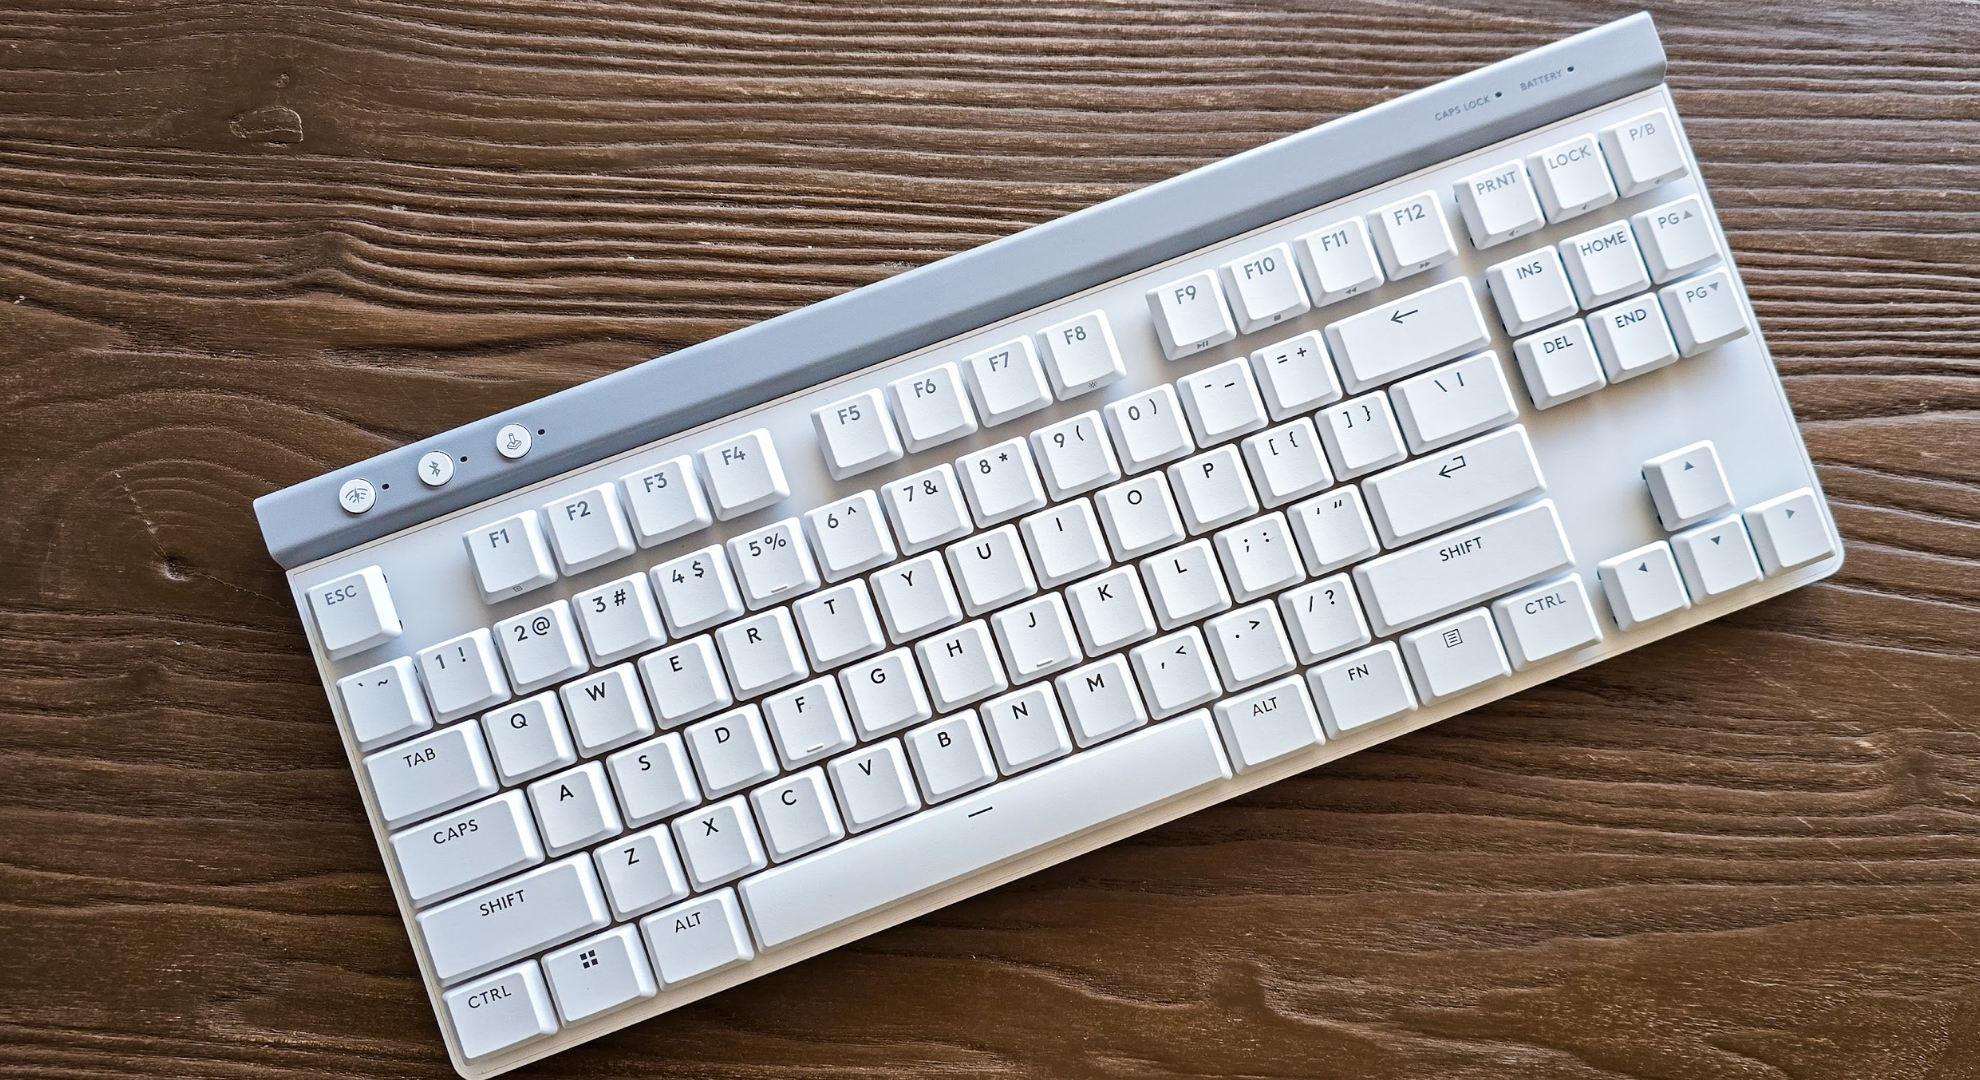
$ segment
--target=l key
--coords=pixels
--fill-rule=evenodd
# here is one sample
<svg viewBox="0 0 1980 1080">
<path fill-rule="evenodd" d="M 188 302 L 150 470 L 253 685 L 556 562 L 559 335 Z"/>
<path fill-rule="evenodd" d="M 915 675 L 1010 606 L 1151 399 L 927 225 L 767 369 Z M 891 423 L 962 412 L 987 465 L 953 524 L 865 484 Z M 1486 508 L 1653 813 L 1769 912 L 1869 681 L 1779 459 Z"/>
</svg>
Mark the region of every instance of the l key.
<svg viewBox="0 0 1980 1080">
<path fill-rule="evenodd" d="M 1348 393 L 1353 394 L 1451 358 L 1487 347 L 1490 339 L 1469 279 L 1456 278 L 1326 326 L 1325 334 Z"/>
</svg>

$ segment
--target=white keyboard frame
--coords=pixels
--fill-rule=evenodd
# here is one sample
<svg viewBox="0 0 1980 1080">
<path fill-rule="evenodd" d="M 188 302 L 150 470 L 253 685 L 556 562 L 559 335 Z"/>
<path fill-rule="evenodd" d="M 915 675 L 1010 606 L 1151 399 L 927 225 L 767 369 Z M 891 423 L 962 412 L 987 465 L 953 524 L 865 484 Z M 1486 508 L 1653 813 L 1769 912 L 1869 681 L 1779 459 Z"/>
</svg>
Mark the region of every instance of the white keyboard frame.
<svg viewBox="0 0 1980 1080">
<path fill-rule="evenodd" d="M 747 981 L 1088 851 L 1826 577 L 1842 564 L 1841 543 L 1686 137 L 1686 177 L 1481 252 L 1471 245 L 1451 192 L 1460 177 L 1659 107 L 1682 123 L 1666 86 L 1660 85 L 928 347 L 299 567 L 288 574 L 298 608 L 307 614 L 306 589 L 372 564 L 384 567 L 405 631 L 395 642 L 340 661 L 329 660 L 313 623 L 305 616 L 312 648 L 382 852 L 388 839 L 335 683 L 342 677 L 804 510 L 1030 431 L 1460 275 L 1471 277 L 1548 486 L 1538 498 L 1553 498 L 1605 637 L 1596 644 L 1068 839 L 678 988 L 475 1062 L 462 1059 L 396 862 L 386 854 L 385 865 L 455 1068 L 471 1080 L 498 1074 Z M 1688 194 L 1703 201 L 1752 333 L 1716 349 L 1543 411 L 1533 408 L 1482 276 L 1487 266 Z M 758 427 L 770 430 L 791 483 L 790 500 L 492 605 L 482 602 L 461 539 L 468 530 Z M 1129 373 L 1121 382 L 842 482 L 831 481 L 818 447 L 810 411 L 864 389 L 1096 309 L 1106 309 Z M 1438 192 L 1461 250 L 1451 262 L 1175 362 L 1164 359 L 1144 300 L 1146 289 L 1428 189 Z M 1836 555 L 1623 632 L 1615 629 L 1595 566 L 1601 560 L 1666 537 L 1638 473 L 1643 460 L 1704 438 L 1714 441 L 1739 509 L 1806 487 L 1816 491 Z"/>
</svg>

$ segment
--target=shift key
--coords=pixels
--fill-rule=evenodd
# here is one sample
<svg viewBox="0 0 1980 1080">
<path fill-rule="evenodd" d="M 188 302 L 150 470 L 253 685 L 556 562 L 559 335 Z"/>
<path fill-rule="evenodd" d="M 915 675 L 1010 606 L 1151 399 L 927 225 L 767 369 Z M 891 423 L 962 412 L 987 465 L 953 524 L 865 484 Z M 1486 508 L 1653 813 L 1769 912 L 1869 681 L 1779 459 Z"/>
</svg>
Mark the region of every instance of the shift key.
<svg viewBox="0 0 1980 1080">
<path fill-rule="evenodd" d="M 611 922 L 606 903 L 588 853 L 534 869 L 420 913 L 416 917 L 438 980 L 448 985 L 605 926 Z"/>
<path fill-rule="evenodd" d="M 1543 500 L 1361 564 L 1354 571 L 1357 586 L 1376 634 L 1381 636 L 1463 608 L 1572 566 L 1574 561 L 1552 500 Z"/>
</svg>

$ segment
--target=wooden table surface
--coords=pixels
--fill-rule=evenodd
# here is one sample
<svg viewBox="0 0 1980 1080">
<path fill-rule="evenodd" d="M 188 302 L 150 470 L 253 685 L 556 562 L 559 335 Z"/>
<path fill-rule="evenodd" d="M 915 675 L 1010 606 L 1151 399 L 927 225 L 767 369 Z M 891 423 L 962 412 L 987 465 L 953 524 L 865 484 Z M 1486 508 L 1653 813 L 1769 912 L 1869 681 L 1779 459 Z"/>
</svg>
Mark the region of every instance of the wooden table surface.
<svg viewBox="0 0 1980 1080">
<path fill-rule="evenodd" d="M 1264 5 L 1090 0 L 1011 6 L 568 0 L 121 3 L 15 0 L 0 18 L 0 1077 L 443 1077 L 451 1074 L 281 573 L 264 552 L 248 503 L 269 490 L 999 236 L 1611 18 L 1632 4 L 1492 0 L 1467 15 L 1426 3 Z M 1850 550 L 1831 581 L 1208 811 L 533 1067 L 531 1076 L 762 1077 L 1010 1076 L 1975 1078 L 1980 1069 L 1980 338 L 1980 10 L 1970 3 L 1662 4 L 1671 81 Z"/>
</svg>

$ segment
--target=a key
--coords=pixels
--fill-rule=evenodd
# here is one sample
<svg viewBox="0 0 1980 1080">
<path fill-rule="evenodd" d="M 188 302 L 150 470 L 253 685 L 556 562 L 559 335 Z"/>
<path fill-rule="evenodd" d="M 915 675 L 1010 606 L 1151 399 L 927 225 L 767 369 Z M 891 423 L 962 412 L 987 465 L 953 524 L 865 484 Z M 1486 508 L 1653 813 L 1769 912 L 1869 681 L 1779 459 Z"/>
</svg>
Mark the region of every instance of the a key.
<svg viewBox="0 0 1980 1080">
<path fill-rule="evenodd" d="M 1372 647 L 1309 669 L 1306 674 L 1308 685 L 1330 738 L 1413 711 L 1418 705 L 1396 645 L 1384 641 Z"/>
<path fill-rule="evenodd" d="M 734 697 L 717 657 L 713 637 L 705 635 L 680 642 L 640 658 L 636 665 L 648 692 L 649 704 L 661 726 L 670 728 L 727 707 L 733 703 Z"/>
<path fill-rule="evenodd" d="M 546 503 L 541 510 L 549 524 L 549 540 L 564 574 L 574 575 L 631 554 L 636 549 L 633 533 L 619 502 L 615 485 L 604 484 Z"/>
<path fill-rule="evenodd" d="M 1072 751 L 1072 742 L 1052 689 L 1044 686 L 1025 689 L 985 703 L 980 711 L 993 754 L 1002 773 L 1012 775 L 1065 756 Z"/>
<path fill-rule="evenodd" d="M 1235 359 L 1205 369 L 1177 381 L 1182 407 L 1199 446 L 1208 446 L 1263 428 L 1267 423 L 1265 408 L 1245 360 Z"/>
<path fill-rule="evenodd" d="M 962 366 L 978 414 L 985 425 L 994 426 L 1050 405 L 1054 398 L 1029 337 L 1022 337 L 1002 342 L 966 357 Z"/>
<path fill-rule="evenodd" d="M 990 620 L 994 636 L 1012 683 L 1020 684 L 1075 666 L 1082 658 L 1064 599 L 1055 593 L 1047 595 L 993 615 Z"/>
<path fill-rule="evenodd" d="M 550 996 L 535 960 L 528 962 L 447 991 L 443 996 L 464 1059 L 478 1059 L 559 1030 Z"/>
<path fill-rule="evenodd" d="M 1426 703 L 1447 698 L 1512 673 L 1491 617 L 1485 609 L 1477 609 L 1401 636 L 1399 643 L 1407 668 L 1412 676 L 1420 701 Z"/>
<path fill-rule="evenodd" d="M 575 594 L 571 603 L 588 652 L 595 663 L 604 664 L 657 647 L 667 641 L 660 610 L 646 574 L 639 573 Z"/>
<path fill-rule="evenodd" d="M 1406 543 L 1498 510 L 1544 491 L 1545 486 L 1524 425 L 1515 425 L 1364 480 L 1361 490 L 1385 544 L 1392 546 Z"/>
<path fill-rule="evenodd" d="M 1098 519 L 1088 499 L 1078 499 L 1026 517 L 1019 526 L 1039 582 L 1047 589 L 1104 569 L 1109 562 Z"/>
<path fill-rule="evenodd" d="M 593 761 L 533 783 L 526 789 L 548 852 L 552 857 L 610 838 L 623 830 L 601 762 Z"/>
<path fill-rule="evenodd" d="M 788 518 L 731 538 L 727 544 L 729 557 L 736 570 L 741 592 L 751 610 L 757 610 L 816 589 L 821 581 L 805 541 L 799 519 Z"/>
<path fill-rule="evenodd" d="M 447 640 L 417 653 L 418 668 L 435 719 L 445 722 L 500 702 L 510 697 L 510 689 L 497 658 L 491 633 L 485 629 L 478 629 L 460 637 Z"/>
<path fill-rule="evenodd" d="M 1367 215 L 1376 245 L 1391 281 L 1441 265 L 1455 257 L 1457 248 L 1438 197 L 1434 192 L 1423 192 L 1380 208 Z"/>
<path fill-rule="evenodd" d="M 1517 339 L 1514 349 L 1524 383 L 1536 408 L 1546 409 L 1593 392 L 1607 385 L 1607 379 L 1584 320 L 1574 319 L 1537 334 Z"/>
<path fill-rule="evenodd" d="M 1289 507 L 1286 514 L 1309 575 L 1320 576 L 1374 555 L 1380 551 L 1375 532 L 1358 488 L 1343 487 Z"/>
<path fill-rule="evenodd" d="M 904 643 L 961 621 L 963 612 L 940 553 L 931 552 L 901 562 L 875 573 L 870 579 L 877 606 L 893 642 Z"/>
<path fill-rule="evenodd" d="M 545 855 L 522 791 L 510 791 L 392 835 L 389 842 L 412 904 L 421 907 L 543 862 Z"/>
<path fill-rule="evenodd" d="M 740 616 L 745 608 L 722 546 L 710 546 L 662 563 L 650 570 L 650 576 L 670 631 L 677 637 L 692 634 Z"/>
<path fill-rule="evenodd" d="M 1238 332 L 1214 274 L 1204 271 L 1148 290 L 1146 298 L 1159 339 L 1167 359 L 1176 360 L 1234 339 Z"/>
<path fill-rule="evenodd" d="M 929 700 L 937 711 L 946 713 L 1007 689 L 1008 681 L 994 648 L 987 623 L 977 619 L 918 642 L 914 650 L 919 669 L 925 674 Z"/>
<path fill-rule="evenodd" d="M 1310 310 L 1311 305 L 1299 276 L 1299 271 L 1287 245 L 1276 244 L 1220 266 L 1221 278 L 1240 332 L 1248 334 Z"/>
<path fill-rule="evenodd" d="M 688 809 L 701 801 L 700 789 L 687 754 L 683 737 L 678 733 L 670 733 L 615 753 L 606 759 L 607 769 L 620 800 L 624 820 L 633 827 L 639 827 Z M 655 900 L 662 903 L 668 896 Z"/>
<path fill-rule="evenodd" d="M 909 896 L 921 895 L 993 865 L 1229 778 L 1231 774 L 1206 713 L 1132 733 L 973 794 L 959 796 L 889 828 L 854 837 L 751 878 L 738 886 L 758 938 L 767 949 L 836 926 Z"/>
<path fill-rule="evenodd" d="M 1259 505 L 1237 448 L 1224 446 L 1170 466 L 1167 472 L 1184 523 L 1193 535 L 1207 532 L 1258 513 Z"/>
<path fill-rule="evenodd" d="M 1246 692 L 1235 694 L 1218 703 L 1213 711 L 1233 766 L 1241 774 L 1325 741 L 1319 720 L 1306 685 L 1296 675 L 1278 680 Z"/>
<path fill-rule="evenodd" d="M 1733 504 L 1730 488 L 1713 443 L 1708 440 L 1693 443 L 1645 461 L 1641 471 L 1664 529 L 1675 531 L 1727 511 Z"/>
<path fill-rule="evenodd" d="M 463 538 L 473 564 L 477 582 L 484 600 L 492 604 L 548 584 L 557 578 L 555 566 L 537 514 L 533 509 L 468 531 Z"/>
<path fill-rule="evenodd" d="M 1599 573 L 1614 618 L 1619 628 L 1626 631 L 1637 625 L 1691 607 L 1691 601 L 1680 576 L 1670 545 L 1659 541 L 1598 563 Z"/>
<path fill-rule="evenodd" d="M 1745 336 L 1749 332 L 1742 306 L 1726 271 L 1721 267 L 1661 288 L 1658 295 L 1681 354 L 1690 357 L 1723 343 Z"/>
<path fill-rule="evenodd" d="M 903 554 L 911 555 L 964 536 L 971 531 L 970 519 L 963 502 L 953 467 L 946 463 L 888 483 L 881 489 L 881 494 Z"/>
<path fill-rule="evenodd" d="M 974 790 L 996 780 L 998 775 L 986 738 L 974 712 L 964 712 L 914 729 L 906 733 L 903 740 L 924 800 L 931 804 Z"/>
<path fill-rule="evenodd" d="M 1697 602 L 1712 598 L 1761 580 L 1762 572 L 1741 519 L 1737 515 L 1691 528 L 1672 537 L 1670 542 L 1688 592 Z"/>
<path fill-rule="evenodd" d="M 1641 253 L 1653 281 L 1662 284 L 1708 265 L 1718 259 L 1718 248 L 1711 222 L 1697 196 L 1688 197 L 1638 213 L 1630 218 L 1634 234 L 1641 244 Z"/>
<path fill-rule="evenodd" d="M 1019 438 L 996 444 L 958 459 L 955 467 L 978 526 L 986 528 L 1043 507 L 1046 502 L 1045 492 L 1032 459 L 1026 440 Z"/>
<path fill-rule="evenodd" d="M 1145 692 L 1149 712 L 1157 719 L 1168 717 L 1214 700 L 1222 694 L 1222 687 L 1216 676 L 1200 629 L 1190 627 L 1137 647 L 1128 653 L 1138 686 Z"/>
<path fill-rule="evenodd" d="M 1835 549 L 1812 489 L 1804 488 L 1751 507 L 1744 512 L 1743 518 L 1765 571 L 1769 576 L 1834 555 Z"/>
<path fill-rule="evenodd" d="M 1153 635 L 1156 631 L 1154 616 L 1133 568 L 1120 567 L 1074 584 L 1064 591 L 1087 655 L 1099 656 Z"/>
<path fill-rule="evenodd" d="M 586 678 L 567 683 L 559 689 L 559 699 L 579 753 L 588 757 L 649 737 L 654 733 L 654 724 L 632 665 L 622 664 Z"/>
<path fill-rule="evenodd" d="M 734 890 L 723 889 L 646 916 L 639 924 L 663 987 L 671 988 L 752 959 L 755 953 Z"/>
<path fill-rule="evenodd" d="M 1556 249 L 1543 247 L 1487 269 L 1487 282 L 1503 324 L 1510 335 L 1520 335 L 1576 315 L 1579 307 L 1567 272 Z"/>
<path fill-rule="evenodd" d="M 1577 296 L 1583 308 L 1598 307 L 1646 289 L 1650 283 L 1648 272 L 1638 251 L 1635 236 L 1627 221 L 1617 221 L 1561 241 L 1557 246 Z"/>
<path fill-rule="evenodd" d="M 814 670 L 829 670 L 849 661 L 878 652 L 886 645 L 878 615 L 865 582 L 854 580 L 802 598 L 792 604 L 792 614 Z"/>
<path fill-rule="evenodd" d="M 1344 479 L 1363 474 L 1403 460 L 1408 454 L 1387 395 L 1378 391 L 1328 407 L 1315 416 L 1318 433 L 1337 477 Z"/>
<path fill-rule="evenodd" d="M 699 455 L 701 473 L 707 478 L 709 499 L 717 520 L 728 521 L 785 499 L 790 493 L 789 485 L 773 442 L 767 430 L 756 429 L 703 449 Z"/>
<path fill-rule="evenodd" d="M 563 1021 L 573 1024 L 656 995 L 657 985 L 635 926 L 621 926 L 547 954 L 541 962 Z"/>
<path fill-rule="evenodd" d="M 1359 295 L 1384 283 L 1385 279 L 1362 218 L 1354 217 L 1327 225 L 1297 238 L 1293 246 L 1314 306 L 1324 306 L 1352 296 Z"/>
<path fill-rule="evenodd" d="M 631 526 L 640 547 L 653 547 L 712 525 L 713 516 L 691 458 L 679 456 L 622 477 L 619 482 L 626 501 Z"/>
<path fill-rule="evenodd" d="M 929 719 L 934 712 L 910 649 L 899 649 L 852 665 L 839 672 L 841 687 L 856 728 L 863 739 L 876 738 Z"/>
<path fill-rule="evenodd" d="M 342 659 L 396 638 L 402 633 L 402 625 L 381 568 L 374 565 L 308 589 L 309 602 L 324 648 L 330 659 Z"/>
<path fill-rule="evenodd" d="M 1487 347 L 1490 340 L 1469 279 L 1461 276 L 1328 325 L 1325 329 L 1326 340 L 1347 392 L 1355 393 L 1461 355 Z"/>
<path fill-rule="evenodd" d="M 1231 596 L 1219 571 L 1211 542 L 1207 540 L 1197 540 L 1150 557 L 1139 565 L 1161 628 L 1165 630 L 1196 621 L 1232 607 Z"/>
<path fill-rule="evenodd" d="M 1124 364 L 1105 312 L 1097 310 L 1047 328 L 1039 334 L 1045 368 L 1057 397 L 1063 401 L 1120 380 L 1125 374 Z"/>
<path fill-rule="evenodd" d="M 1273 512 L 1224 530 L 1214 535 L 1215 546 L 1234 599 L 1240 604 L 1288 588 L 1305 577 L 1285 515 Z"/>
<path fill-rule="evenodd" d="M 750 794 L 750 802 L 762 832 L 762 839 L 768 855 L 773 862 L 785 861 L 843 838 L 847 832 L 831 794 L 822 768 L 810 768 L 756 789 Z"/>
<path fill-rule="evenodd" d="M 888 739 L 832 760 L 826 767 L 847 829 L 855 834 L 909 814 L 921 807 L 906 755 L 898 739 Z"/>
<path fill-rule="evenodd" d="M 801 680 L 810 673 L 788 608 L 777 608 L 719 628 L 713 636 L 736 695 L 744 700 Z"/>
<path fill-rule="evenodd" d="M 806 513 L 805 520 L 822 575 L 826 581 L 837 581 L 891 562 L 897 557 L 895 545 L 883 520 L 879 500 L 872 490 L 859 492 Z"/>
<path fill-rule="evenodd" d="M 1515 159 L 1481 171 L 1457 182 L 1455 195 L 1474 246 L 1482 250 L 1534 231 L 1544 224 L 1542 212 L 1523 163 Z"/>
<path fill-rule="evenodd" d="M 1551 499 L 1528 505 L 1363 563 L 1354 568 L 1356 587 L 1378 636 L 1469 607 L 1485 599 L 1571 568 L 1574 561 Z"/>
<path fill-rule="evenodd" d="M 675 902 L 688 896 L 689 887 L 675 847 L 670 829 L 663 825 L 626 836 L 609 845 L 595 850 L 593 857 L 615 919 L 631 919 L 662 904 Z"/>
<path fill-rule="evenodd" d="M 1398 420 L 1413 453 L 1419 453 L 1513 422 L 1519 415 L 1495 352 L 1484 352 L 1397 383 L 1389 389 Z"/>
<path fill-rule="evenodd" d="M 1017 526 L 1005 525 L 949 546 L 945 553 L 965 613 L 975 616 L 1035 594 L 1038 586 L 1020 541 Z"/>
<path fill-rule="evenodd" d="M 1494 601 L 1491 608 L 1506 651 L 1515 668 L 1520 670 L 1564 652 L 1601 642 L 1602 637 L 1580 575 L 1572 574 Z"/>
<path fill-rule="evenodd" d="M 513 876 L 426 910 L 416 916 L 436 978 L 444 984 L 456 982 L 606 926 L 611 918 L 589 856 L 581 854 Z"/>
<path fill-rule="evenodd" d="M 955 364 L 945 363 L 887 384 L 887 395 L 900 422 L 901 433 L 907 452 L 914 453 L 972 434 L 978 429 L 977 418 L 964 393 L 962 379 Z"/>
<path fill-rule="evenodd" d="M 1163 473 L 1154 473 L 1135 478 L 1117 486 L 1105 489 L 1095 495 L 1095 505 L 1114 556 L 1120 560 L 1126 561 L 1173 544 L 1183 539 L 1185 534 L 1180 512 Z"/>
<path fill-rule="evenodd" d="M 1188 455 L 1194 448 L 1173 387 L 1162 385 L 1136 396 L 1110 403 L 1104 410 L 1120 462 L 1128 472 L 1139 472 Z"/>
<path fill-rule="evenodd" d="M 1582 135 L 1527 156 L 1528 171 L 1550 222 L 1559 222 L 1615 202 L 1617 192 L 1597 141 L 1592 135 Z"/>
<path fill-rule="evenodd" d="M 568 602 L 559 600 L 495 624 L 494 631 L 515 691 L 522 694 L 582 673 L 588 666 Z"/>
<path fill-rule="evenodd" d="M 1323 337 L 1319 332 L 1311 331 L 1255 351 L 1249 357 L 1261 396 L 1273 420 L 1281 420 L 1307 412 L 1340 398 L 1342 392 L 1327 354 Z"/>
<path fill-rule="evenodd" d="M 687 726 L 682 733 L 703 792 L 709 799 L 717 799 L 776 775 L 779 767 L 758 705 L 746 705 Z"/>
<path fill-rule="evenodd" d="M 1590 314 L 1586 321 L 1591 340 L 1609 381 L 1619 382 L 1674 363 L 1680 354 L 1660 306 L 1654 297 L 1646 294 Z"/>
<path fill-rule="evenodd" d="M 1317 431 L 1310 419 L 1301 416 L 1290 423 L 1248 437 L 1240 444 L 1243 457 L 1264 506 L 1275 507 L 1324 489 L 1334 480 L 1323 458 Z"/>
<path fill-rule="evenodd" d="M 1344 651 L 1368 644 L 1372 636 L 1348 575 L 1340 574 L 1293 589 L 1281 595 L 1278 600 L 1298 662 L 1312 664 Z"/>
<path fill-rule="evenodd" d="M 1034 455 L 1051 500 L 1060 501 L 1118 480 L 1121 470 L 1103 428 L 1099 412 L 1087 412 L 1033 432 L 1030 438 Z"/>
<path fill-rule="evenodd" d="M 1600 140 L 1614 181 L 1621 197 L 1627 198 L 1685 175 L 1687 171 L 1683 150 L 1678 140 L 1676 127 L 1665 110 L 1659 109 L 1601 129 Z"/>
<path fill-rule="evenodd" d="M 435 722 L 418 685 L 411 657 L 398 657 L 384 664 L 342 678 L 336 683 L 353 736 L 362 750 L 370 750 L 430 729 Z"/>
<path fill-rule="evenodd" d="M 839 481 L 901 459 L 905 451 L 879 390 L 872 389 L 814 410 L 811 416 L 830 475 Z"/>
<path fill-rule="evenodd" d="M 672 823 L 677 844 L 690 881 L 696 891 L 704 891 L 736 879 L 767 866 L 767 858 L 744 796 L 738 795 L 675 819 Z"/>
<path fill-rule="evenodd" d="M 482 716 L 482 723 L 497 771 L 505 785 L 513 785 L 575 763 L 577 753 L 556 694 L 545 693 L 518 701 Z"/>
<path fill-rule="evenodd" d="M 766 725 L 784 769 L 797 769 L 851 747 L 855 737 L 836 679 L 828 676 L 806 682 L 764 699 L 761 708 Z"/>
<path fill-rule="evenodd" d="M 1227 688 L 1235 690 L 1290 672 L 1296 666 L 1292 649 L 1274 605 L 1265 602 L 1236 609 L 1205 623 L 1205 634 L 1220 676 Z"/>
</svg>

